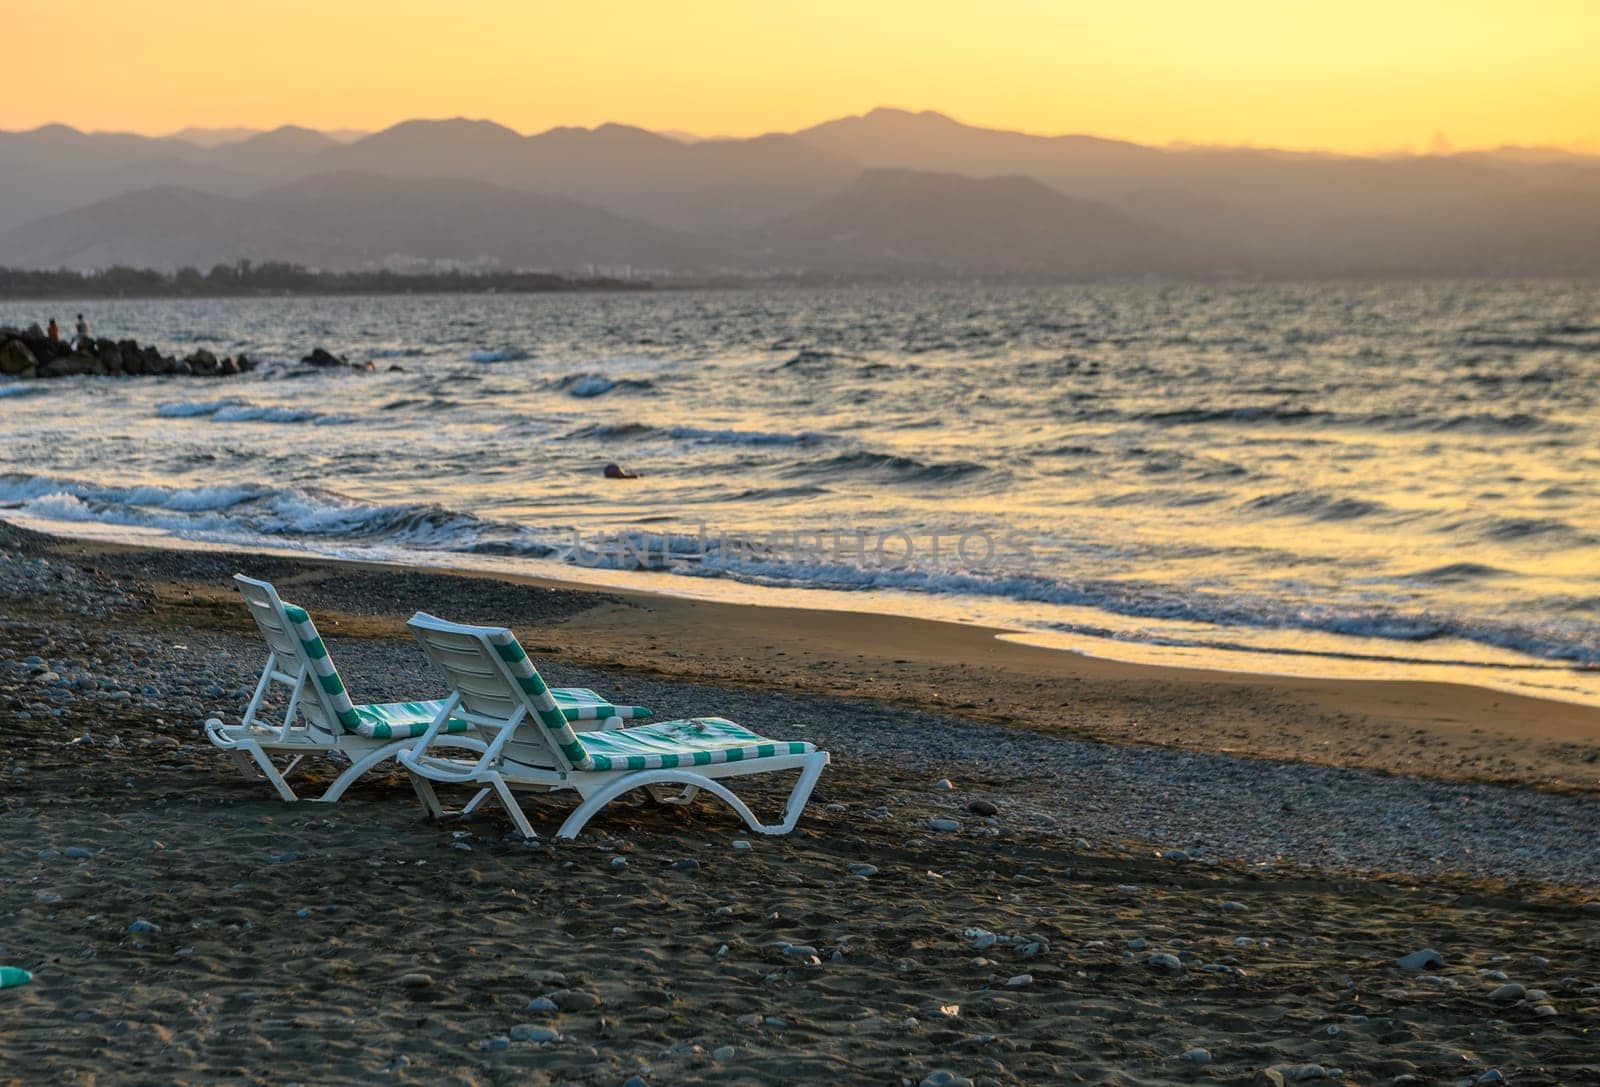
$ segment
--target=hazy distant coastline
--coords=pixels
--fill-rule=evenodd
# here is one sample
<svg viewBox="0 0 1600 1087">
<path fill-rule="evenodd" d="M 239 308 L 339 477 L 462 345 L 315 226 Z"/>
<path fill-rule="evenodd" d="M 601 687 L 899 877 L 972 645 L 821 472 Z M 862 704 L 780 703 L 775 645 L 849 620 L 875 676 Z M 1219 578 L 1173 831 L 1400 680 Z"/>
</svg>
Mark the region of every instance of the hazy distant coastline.
<svg viewBox="0 0 1600 1087">
<path fill-rule="evenodd" d="M 648 290 L 648 282 L 599 277 L 573 278 L 546 273 L 486 272 L 399 273 L 386 271 L 342 272 L 312 271 L 296 265 L 269 263 L 254 266 L 247 261 L 236 265 L 217 265 L 205 273 L 190 267 L 171 273 L 155 270 L 118 267 L 96 272 L 0 268 L 0 300 L 207 297 L 243 297 L 267 295 L 361 295 L 487 293 L 540 293 L 603 290 Z"/>
<path fill-rule="evenodd" d="M 173 272 L 252 259 L 333 271 L 419 272 L 532 270 L 567 277 L 710 284 L 911 280 L 1029 280 L 1556 276 L 1600 274 L 1600 156 L 1529 148 L 1370 157 L 1248 148 L 1154 147 L 1082 135 L 1041 136 L 968 126 L 938 113 L 880 109 L 790 133 L 692 141 L 616 124 L 523 134 L 485 120 L 415 120 L 355 138 L 290 127 L 221 142 L 82 132 L 60 125 L 0 134 L 0 266 L 92 270 L 123 266 Z"/>
</svg>

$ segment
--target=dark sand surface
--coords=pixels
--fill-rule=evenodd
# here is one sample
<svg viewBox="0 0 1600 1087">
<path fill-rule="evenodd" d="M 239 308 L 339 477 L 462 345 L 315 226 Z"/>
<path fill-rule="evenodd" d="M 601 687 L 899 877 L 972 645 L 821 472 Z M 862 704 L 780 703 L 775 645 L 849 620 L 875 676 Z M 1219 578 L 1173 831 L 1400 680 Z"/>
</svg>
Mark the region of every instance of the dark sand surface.
<svg viewBox="0 0 1600 1087">
<path fill-rule="evenodd" d="M 1473 1082 L 1494 1068 L 1513 1084 L 1600 1083 L 1600 927 L 1596 804 L 1583 776 L 1556 757 L 1563 744 L 1583 745 L 1593 712 L 1534 703 L 1503 719 L 1504 696 L 1461 689 L 1361 691 L 1358 685 L 1138 669 L 1002 644 L 988 657 L 971 629 L 714 605 L 294 560 L 76 546 L 0 528 L 0 772 L 6 782 L 0 880 L 0 961 L 35 971 L 33 984 L 0 993 L 0 1083 L 525 1084 L 918 1083 L 939 1068 L 976 1083 L 1270 1083 L 1319 1074 L 1358 1084 Z M 242 566 L 314 611 L 354 691 L 364 700 L 436 694 L 399 626 L 413 608 L 515 626 L 551 682 L 589 685 L 668 715 L 723 712 L 775 736 L 811 738 L 836 754 L 795 835 L 753 840 L 724 808 L 617 804 L 575 843 L 523 845 L 492 806 L 467 824 L 429 824 L 400 774 L 372 774 L 336 806 L 280 804 L 198 739 L 194 722 L 214 712 L 236 721 L 262 651 L 225 577 Z M 1425 736 L 1415 763 L 1375 766 L 1380 731 Z M 527 801 L 535 826 L 548 835 L 572 804 L 559 796 Z M 1318 741 L 1330 719 L 1349 720 L 1374 749 Z M 776 811 L 788 782 L 751 785 L 757 811 Z M 1408 973 L 1393 959 L 1430 946 L 1443 964 Z M 1159 721 L 1178 735 L 1144 735 L 1138 721 Z M 1266 759 L 1218 755 L 1225 741 Z"/>
</svg>

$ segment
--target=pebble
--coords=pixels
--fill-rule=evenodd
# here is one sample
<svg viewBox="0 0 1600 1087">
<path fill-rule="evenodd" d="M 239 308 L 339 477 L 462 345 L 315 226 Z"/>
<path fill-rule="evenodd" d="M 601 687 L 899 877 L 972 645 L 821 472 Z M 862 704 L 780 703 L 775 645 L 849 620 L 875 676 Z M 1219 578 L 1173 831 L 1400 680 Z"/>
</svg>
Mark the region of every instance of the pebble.
<svg viewBox="0 0 1600 1087">
<path fill-rule="evenodd" d="M 975 799 L 968 803 L 966 810 L 981 817 L 989 817 L 996 816 L 999 810 L 997 806 L 991 802 L 983 799 Z"/>
<path fill-rule="evenodd" d="M 1600 900 L 1593 900 L 1584 902 L 1581 908 L 1584 912 L 1595 913 L 1600 913 Z"/>
<path fill-rule="evenodd" d="M 399 977 L 399 983 L 403 988 L 419 990 L 431 987 L 434 983 L 432 976 L 423 972 L 409 972 Z"/>
<path fill-rule="evenodd" d="M 1180 958 L 1168 953 L 1154 953 L 1146 960 L 1148 965 L 1152 967 L 1166 970 L 1170 972 L 1182 972 L 1184 968 Z"/>
<path fill-rule="evenodd" d="M 508 1049 L 511 1043 L 509 1038 L 503 1035 L 490 1037 L 481 1043 L 481 1049 L 493 1051 Z"/>
<path fill-rule="evenodd" d="M 933 788 L 937 791 L 952 791 L 955 787 L 953 783 L 949 778 L 942 778 L 935 782 Z"/>
<path fill-rule="evenodd" d="M 736 851 L 750 851 L 752 848 L 752 844 L 749 840 L 743 839 L 735 839 L 732 844 L 732 849 Z"/>
<path fill-rule="evenodd" d="M 1525 988 L 1520 983 L 1510 982 L 1499 986 L 1488 994 L 1488 999 L 1497 1003 L 1512 1003 L 1522 1000 L 1525 995 Z"/>
<path fill-rule="evenodd" d="M 1431 948 L 1426 948 L 1401 957 L 1394 962 L 1401 969 L 1414 972 L 1431 969 L 1436 969 L 1444 967 L 1444 961 L 1440 953 Z"/>
<path fill-rule="evenodd" d="M 1018 988 L 1030 986 L 1034 980 L 1033 975 L 1024 973 L 1010 977 L 1005 983 L 1007 987 L 1014 988 Z"/>
<path fill-rule="evenodd" d="M 1243 903 L 1233 900 L 1224 900 L 1219 905 L 1219 909 L 1224 912 L 1248 912 L 1248 907 Z"/>
<path fill-rule="evenodd" d="M 622 1087 L 648 1087 L 648 1082 L 641 1076 L 636 1074 L 629 1077 L 623 1082 Z"/>
<path fill-rule="evenodd" d="M 669 866 L 671 870 L 678 871 L 692 871 L 700 869 L 701 865 L 695 858 L 683 858 L 675 861 Z"/>
<path fill-rule="evenodd" d="M 880 870 L 875 866 L 868 863 L 852 863 L 847 868 L 848 873 L 854 876 L 869 877 L 876 876 Z"/>
<path fill-rule="evenodd" d="M 583 990 L 563 989 L 547 994 L 549 999 L 561 1010 L 570 1012 L 592 1010 L 601 1006 L 602 1000 L 597 994 Z"/>
<path fill-rule="evenodd" d="M 1200 1067 L 1209 1065 L 1213 1059 L 1210 1051 L 1204 1048 L 1197 1047 L 1185 1051 L 1179 1055 L 1178 1059 L 1195 1066 Z"/>
<path fill-rule="evenodd" d="M 611 859 L 610 863 L 610 867 L 614 869 L 621 869 L 627 867 L 628 861 L 626 857 L 616 856 Z"/>
<path fill-rule="evenodd" d="M 730 1045 L 716 1048 L 712 1052 L 713 1059 L 719 1061 L 727 1061 L 732 1059 L 737 1055 L 737 1051 L 736 1047 Z"/>
<path fill-rule="evenodd" d="M 62 854 L 65 858 L 77 860 L 88 859 L 92 857 L 92 852 L 87 848 L 79 846 L 71 846 L 63 850 Z"/>
<path fill-rule="evenodd" d="M 510 1039 L 514 1041 L 531 1042 L 537 1044 L 546 1044 L 559 1041 L 561 1036 L 557 1031 L 546 1027 L 530 1024 L 520 1024 L 512 1027 L 509 1033 Z"/>
<path fill-rule="evenodd" d="M 1496 1068 L 1491 1068 L 1486 1070 L 1478 1076 L 1475 1082 L 1482 1084 L 1493 1083 L 1501 1083 L 1506 1082 L 1506 1077 Z"/>
<path fill-rule="evenodd" d="M 541 996 L 531 999 L 526 1006 L 526 1011 L 544 1014 L 554 1014 L 559 1010 L 557 1004 L 548 997 Z"/>
<path fill-rule="evenodd" d="M 781 950 L 784 955 L 797 958 L 812 958 L 817 956 L 817 949 L 809 945 L 799 945 L 785 944 Z"/>
<path fill-rule="evenodd" d="M 973 1087 L 973 1080 L 947 1069 L 940 1068 L 932 1071 L 920 1081 L 919 1087 Z"/>
<path fill-rule="evenodd" d="M 932 830 L 943 832 L 953 832 L 959 830 L 960 825 L 958 821 L 944 817 L 938 817 L 929 820 L 928 825 Z"/>
<path fill-rule="evenodd" d="M 132 933 L 145 934 L 157 933 L 161 931 L 160 926 L 143 919 L 138 919 L 129 924 L 128 931 Z"/>
</svg>

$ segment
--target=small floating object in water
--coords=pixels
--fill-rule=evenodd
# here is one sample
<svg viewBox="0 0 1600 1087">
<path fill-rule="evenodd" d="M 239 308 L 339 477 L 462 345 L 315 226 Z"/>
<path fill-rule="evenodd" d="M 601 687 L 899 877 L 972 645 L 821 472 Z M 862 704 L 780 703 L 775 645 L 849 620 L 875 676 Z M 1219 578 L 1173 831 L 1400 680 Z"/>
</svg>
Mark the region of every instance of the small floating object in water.
<svg viewBox="0 0 1600 1087">
<path fill-rule="evenodd" d="M 621 466 L 613 462 L 606 464 L 603 470 L 604 477 L 610 479 L 636 479 L 640 477 L 635 473 L 624 470 Z"/>
<path fill-rule="evenodd" d="M 34 976 L 28 971 L 21 968 L 9 966 L 0 966 L 0 989 L 24 985 L 30 982 Z"/>
</svg>

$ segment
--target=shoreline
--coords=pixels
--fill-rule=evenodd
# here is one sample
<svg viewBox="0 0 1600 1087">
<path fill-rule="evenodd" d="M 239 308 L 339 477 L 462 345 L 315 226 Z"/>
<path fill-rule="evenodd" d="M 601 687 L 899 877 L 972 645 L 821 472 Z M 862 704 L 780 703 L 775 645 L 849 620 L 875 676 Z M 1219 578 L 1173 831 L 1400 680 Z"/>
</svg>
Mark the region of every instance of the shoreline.
<svg viewBox="0 0 1600 1087">
<path fill-rule="evenodd" d="M 1082 740 L 1338 767 L 1445 780 L 1521 785 L 1548 792 L 1600 795 L 1600 707 L 1436 681 L 1321 678 L 1128 662 L 1017 641 L 1004 628 L 883 614 L 713 600 L 524 574 L 333 558 L 288 551 L 241 551 L 205 544 L 162 546 L 49 533 L 63 554 L 144 555 L 181 568 L 185 556 L 233 557 L 247 572 L 253 555 L 314 571 L 369 570 L 418 573 L 561 590 L 602 601 L 546 629 L 518 629 L 527 642 L 542 644 L 561 660 L 589 667 L 616 668 L 674 680 L 859 699 Z M 230 588 L 191 587 L 179 580 L 168 588 L 226 611 L 236 603 Z M 368 637 L 404 637 L 403 614 L 361 620 L 351 632 Z M 518 628 L 517 617 L 509 612 L 474 617 Z"/>
</svg>

